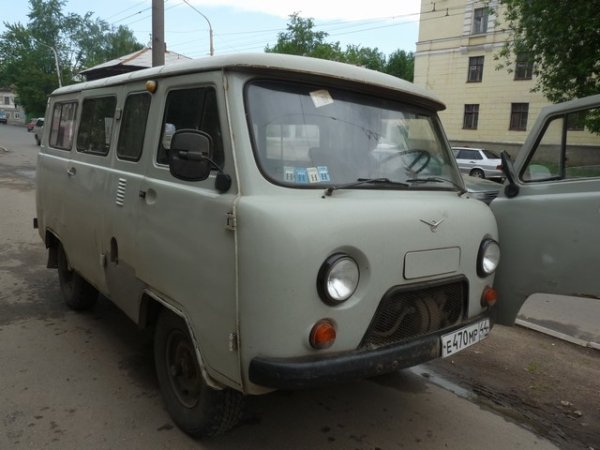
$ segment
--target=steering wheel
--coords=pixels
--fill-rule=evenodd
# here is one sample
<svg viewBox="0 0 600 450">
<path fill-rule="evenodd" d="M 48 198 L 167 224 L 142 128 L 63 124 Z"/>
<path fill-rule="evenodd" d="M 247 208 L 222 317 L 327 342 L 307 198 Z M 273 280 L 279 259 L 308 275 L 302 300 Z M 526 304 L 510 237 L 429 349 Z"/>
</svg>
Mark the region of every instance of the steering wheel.
<svg viewBox="0 0 600 450">
<path fill-rule="evenodd" d="M 400 156 L 411 155 L 416 155 L 414 158 L 406 167 L 411 170 L 417 173 L 421 172 L 428 164 L 431 159 L 431 154 L 427 150 L 421 149 L 409 149 L 411 150 L 401 151 L 393 154 L 381 160 L 381 163 L 385 163 Z"/>
</svg>

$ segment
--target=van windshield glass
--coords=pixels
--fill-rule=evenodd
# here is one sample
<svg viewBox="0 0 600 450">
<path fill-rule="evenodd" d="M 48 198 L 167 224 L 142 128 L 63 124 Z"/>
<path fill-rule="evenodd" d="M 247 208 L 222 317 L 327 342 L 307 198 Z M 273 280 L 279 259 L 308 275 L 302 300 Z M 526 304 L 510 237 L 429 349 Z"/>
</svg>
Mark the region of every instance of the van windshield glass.
<svg viewBox="0 0 600 450">
<path fill-rule="evenodd" d="M 254 81 L 247 86 L 246 103 L 256 159 L 263 174 L 274 183 L 296 187 L 315 187 L 347 184 L 366 179 L 388 179 L 390 183 L 357 183 L 355 188 L 388 189 L 454 189 L 462 182 L 453 162 L 434 113 L 398 102 L 334 88 L 275 81 Z M 438 181 L 414 183 L 415 179 L 427 180 L 437 176 Z"/>
</svg>

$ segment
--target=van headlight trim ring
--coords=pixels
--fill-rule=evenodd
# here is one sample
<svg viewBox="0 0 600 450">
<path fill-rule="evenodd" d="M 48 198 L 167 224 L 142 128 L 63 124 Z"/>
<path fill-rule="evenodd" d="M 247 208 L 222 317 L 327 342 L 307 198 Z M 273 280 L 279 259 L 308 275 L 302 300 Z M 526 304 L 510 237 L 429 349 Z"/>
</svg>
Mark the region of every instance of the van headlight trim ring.
<svg viewBox="0 0 600 450">
<path fill-rule="evenodd" d="M 317 279 L 317 290 L 320 297 L 327 305 L 337 305 L 349 299 L 357 289 L 360 278 L 360 273 L 358 265 L 354 259 L 348 255 L 343 253 L 335 253 L 327 258 L 320 268 Z"/>
<path fill-rule="evenodd" d="M 482 241 L 479 248 L 477 260 L 477 272 L 480 277 L 485 277 L 493 274 L 496 270 L 500 261 L 500 248 L 498 242 L 492 239 L 488 238 Z"/>
</svg>

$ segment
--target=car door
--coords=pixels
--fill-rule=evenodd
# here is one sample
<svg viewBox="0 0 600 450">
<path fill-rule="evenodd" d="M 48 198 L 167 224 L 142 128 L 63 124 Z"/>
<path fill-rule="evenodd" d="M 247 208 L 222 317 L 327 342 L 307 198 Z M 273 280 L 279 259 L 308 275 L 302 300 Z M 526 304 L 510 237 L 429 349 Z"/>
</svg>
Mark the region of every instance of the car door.
<svg viewBox="0 0 600 450">
<path fill-rule="evenodd" d="M 183 311 L 198 345 L 207 369 L 213 376 L 217 373 L 231 380 L 239 380 L 239 361 L 235 352 L 225 351 L 235 338 L 237 331 L 235 233 L 228 224 L 228 215 L 232 212 L 237 193 L 235 184 L 224 193 L 215 187 L 216 171 L 205 181 L 187 181 L 175 178 L 169 171 L 169 155 L 172 134 L 178 130 L 198 130 L 206 133 L 212 141 L 211 159 L 235 179 L 225 108 L 220 73 L 206 73 L 167 78 L 161 81 L 154 96 L 158 103 L 151 114 L 150 123 L 154 123 L 152 158 L 148 160 L 140 191 L 143 197 L 140 204 L 138 218 L 141 225 L 136 236 L 139 264 L 137 268 L 137 276 L 151 287 L 154 293 Z"/>
<path fill-rule="evenodd" d="M 502 253 L 501 262 L 496 275 L 495 286 L 498 292 L 498 323 L 512 324 L 523 302 L 533 293 L 547 293 L 600 298 L 600 281 L 598 274 L 600 257 L 600 94 L 551 106 L 542 110 L 538 119 L 513 165 L 504 153 L 503 163 L 507 168 L 508 182 L 498 198 L 492 202 L 491 207 L 497 219 Z"/>
<path fill-rule="evenodd" d="M 139 305 L 145 284 L 138 279 L 136 271 L 140 264 L 139 252 L 136 245 L 136 237 L 139 231 L 138 213 L 143 201 L 139 195 L 145 170 L 145 160 L 150 158 L 150 148 L 144 152 L 149 112 L 153 96 L 145 89 L 144 82 L 138 82 L 120 87 L 120 92 L 115 129 L 117 136 L 116 148 L 112 153 L 111 164 L 108 176 L 108 181 L 104 187 L 107 192 L 105 196 L 108 200 L 105 205 L 102 237 L 101 242 L 104 259 L 104 272 L 109 296 L 134 322 L 138 323 L 140 311 Z"/>
</svg>

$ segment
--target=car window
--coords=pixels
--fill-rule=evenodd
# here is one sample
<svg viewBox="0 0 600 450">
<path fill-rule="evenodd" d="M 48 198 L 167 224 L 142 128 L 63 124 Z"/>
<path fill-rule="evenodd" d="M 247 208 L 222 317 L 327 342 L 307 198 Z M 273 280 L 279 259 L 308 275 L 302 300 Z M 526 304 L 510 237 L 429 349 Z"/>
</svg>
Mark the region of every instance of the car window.
<svg viewBox="0 0 600 450">
<path fill-rule="evenodd" d="M 262 174 L 273 183 L 295 188 L 320 188 L 324 185 L 351 183 L 372 179 L 385 179 L 388 184 L 360 184 L 358 188 L 388 189 L 406 187 L 405 181 L 418 177 L 437 176 L 451 181 L 432 184 L 420 183 L 418 189 L 451 189 L 460 179 L 443 139 L 435 113 L 394 100 L 361 94 L 352 90 L 335 87 L 273 80 L 257 80 L 248 84 L 245 93 L 246 108 L 255 157 Z"/>
<path fill-rule="evenodd" d="M 218 165 L 222 165 L 224 161 L 224 155 L 216 94 L 213 87 L 200 87 L 196 88 L 171 90 L 167 97 L 162 127 L 162 132 L 156 161 L 160 164 L 168 164 L 168 152 L 170 148 L 170 140 L 175 131 L 182 129 L 190 129 L 204 131 L 212 138 L 213 150 L 211 157 Z"/>
<path fill-rule="evenodd" d="M 489 159 L 500 159 L 500 156 L 497 154 L 491 151 L 487 150 L 482 150 L 483 154 Z"/>
<path fill-rule="evenodd" d="M 461 150 L 459 154 L 459 158 L 464 159 L 483 159 L 478 150 Z"/>
<path fill-rule="evenodd" d="M 572 113 L 553 118 L 546 126 L 521 174 L 521 179 L 526 182 L 559 179 L 600 178 L 600 109 L 596 108 Z"/>
<path fill-rule="evenodd" d="M 65 103 L 56 103 L 53 108 L 51 127 L 49 142 L 50 146 L 63 150 L 70 150 L 72 145 L 73 139 L 75 120 L 75 116 L 77 108 L 77 102 L 67 102 Z M 44 124 L 44 119 L 38 119 L 36 123 L 36 127 L 42 127 Z"/>
<path fill-rule="evenodd" d="M 136 161 L 141 157 L 143 147 L 149 107 L 150 107 L 151 97 L 148 92 L 133 94 L 128 96 L 125 104 L 122 124 L 120 130 L 117 148 L 117 156 L 121 159 Z"/>
<path fill-rule="evenodd" d="M 109 151 L 116 105 L 116 98 L 112 96 L 108 97 L 103 97 L 86 99 L 83 101 L 82 112 L 77 139 L 77 149 L 79 152 L 92 153 L 102 155 L 106 155 Z"/>
</svg>

